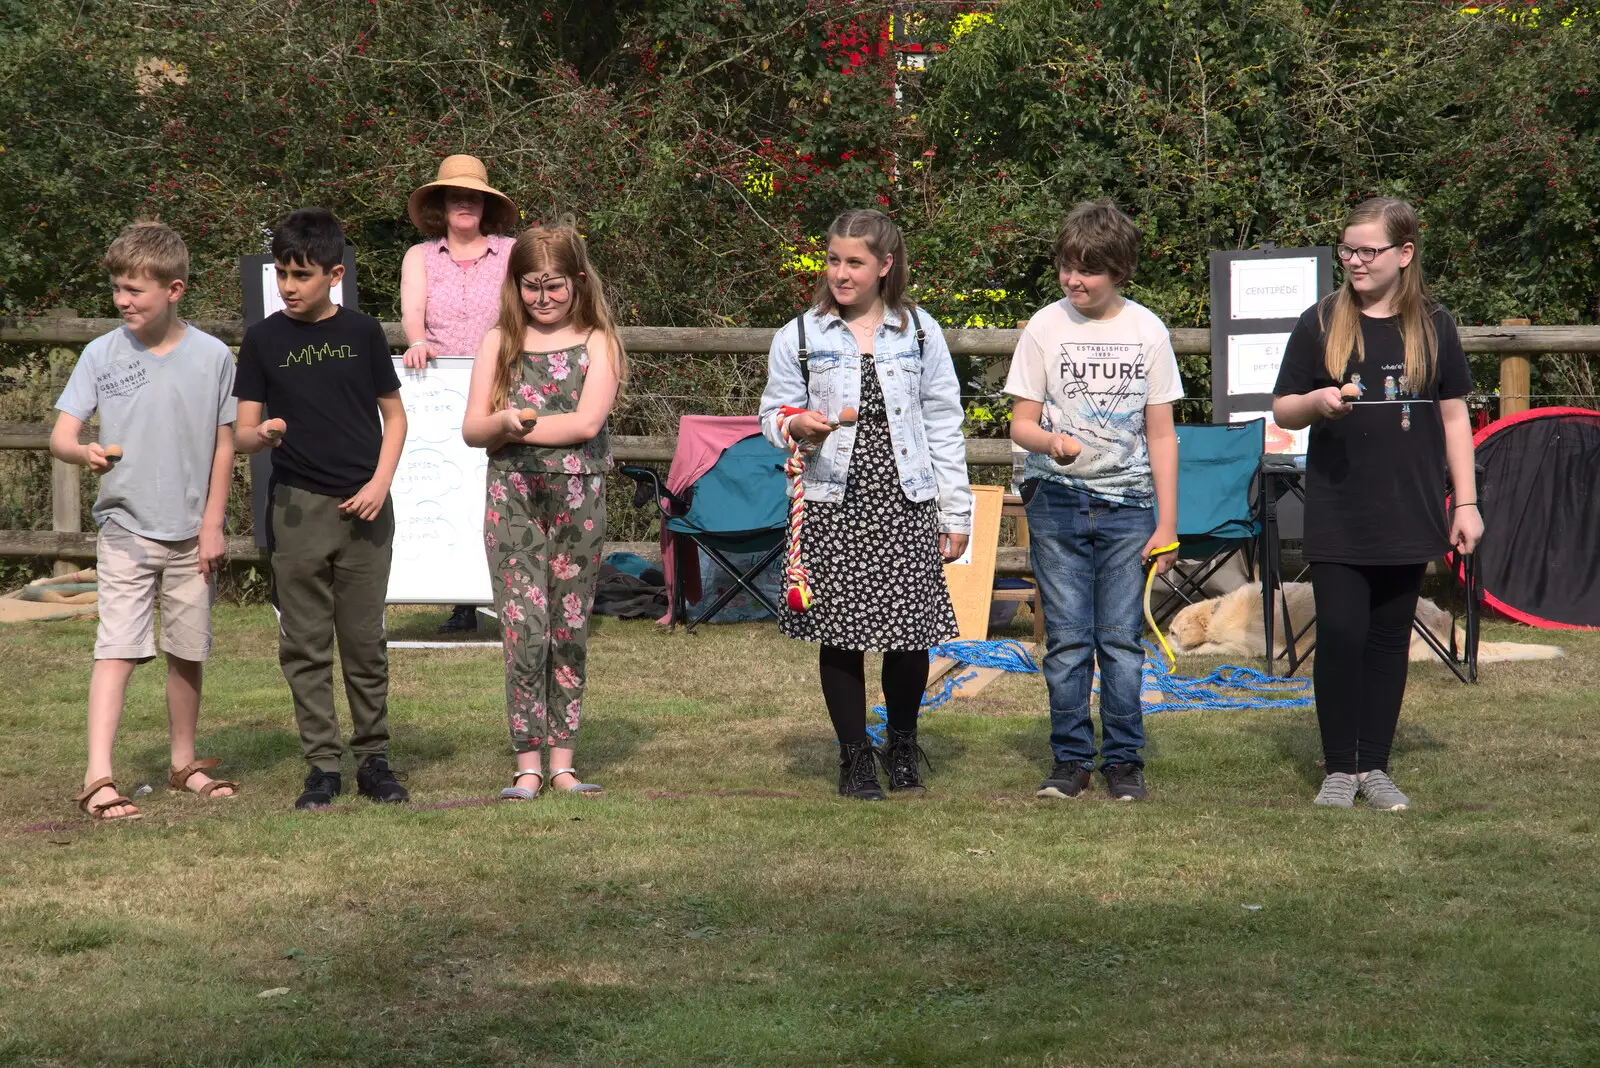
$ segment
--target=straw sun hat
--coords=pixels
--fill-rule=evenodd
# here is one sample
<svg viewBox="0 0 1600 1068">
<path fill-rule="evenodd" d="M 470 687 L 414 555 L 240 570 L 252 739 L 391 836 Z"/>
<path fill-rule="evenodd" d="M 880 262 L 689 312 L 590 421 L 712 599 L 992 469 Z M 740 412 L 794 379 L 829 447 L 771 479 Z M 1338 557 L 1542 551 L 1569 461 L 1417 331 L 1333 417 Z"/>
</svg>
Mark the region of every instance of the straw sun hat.
<svg viewBox="0 0 1600 1068">
<path fill-rule="evenodd" d="M 476 157 L 463 154 L 450 156 L 441 161 L 435 181 L 425 184 L 412 193 L 408 202 L 408 213 L 412 222 L 420 230 L 426 229 L 420 214 L 428 195 L 434 190 L 446 187 L 475 190 L 485 194 L 484 232 L 514 228 L 518 218 L 517 210 L 510 198 L 488 184 L 486 166 Z M 502 226 L 493 226 L 495 214 L 503 214 Z"/>
</svg>

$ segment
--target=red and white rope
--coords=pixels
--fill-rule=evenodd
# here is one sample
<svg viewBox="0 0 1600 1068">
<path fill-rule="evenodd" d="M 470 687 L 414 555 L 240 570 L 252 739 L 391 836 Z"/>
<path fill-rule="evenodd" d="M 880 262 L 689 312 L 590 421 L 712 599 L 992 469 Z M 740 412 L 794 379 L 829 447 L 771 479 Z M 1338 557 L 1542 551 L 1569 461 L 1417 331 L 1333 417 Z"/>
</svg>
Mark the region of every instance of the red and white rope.
<svg viewBox="0 0 1600 1068">
<path fill-rule="evenodd" d="M 809 608 L 813 598 L 808 571 L 802 558 L 801 539 L 805 506 L 803 476 L 806 468 L 805 455 L 805 442 L 793 437 L 790 432 L 790 423 L 803 409 L 785 407 L 781 413 L 780 434 L 790 453 L 785 465 L 790 503 L 787 562 L 784 575 L 786 602 L 791 611 L 802 612 Z"/>
</svg>

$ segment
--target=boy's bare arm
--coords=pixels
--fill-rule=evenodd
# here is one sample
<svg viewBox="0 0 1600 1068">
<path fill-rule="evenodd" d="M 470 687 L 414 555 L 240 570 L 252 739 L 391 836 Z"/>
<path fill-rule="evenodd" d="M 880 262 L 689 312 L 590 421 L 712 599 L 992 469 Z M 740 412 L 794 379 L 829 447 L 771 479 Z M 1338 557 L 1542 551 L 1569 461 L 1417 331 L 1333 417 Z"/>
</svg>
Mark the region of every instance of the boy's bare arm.
<svg viewBox="0 0 1600 1068">
<path fill-rule="evenodd" d="M 231 489 L 234 458 L 235 457 L 233 424 L 221 424 L 217 429 L 206 502 L 198 540 L 199 571 L 208 575 L 219 569 L 225 552 L 224 525 L 227 504 Z"/>
<path fill-rule="evenodd" d="M 1178 541 L 1177 520 L 1178 445 L 1171 402 L 1146 406 L 1145 415 L 1147 446 L 1157 504 L 1157 527 L 1142 555 L 1148 560 L 1151 553 Z M 1159 557 L 1157 565 L 1159 571 L 1164 572 L 1171 567 L 1176 557 L 1172 552 Z"/>
<path fill-rule="evenodd" d="M 51 433 L 49 446 L 52 456 L 64 462 L 88 467 L 99 475 L 111 469 L 112 463 L 99 442 L 85 444 L 78 442 L 79 435 L 84 425 L 84 421 L 65 412 L 59 412 Z"/>
<path fill-rule="evenodd" d="M 1081 450 L 1080 444 L 1069 435 L 1044 430 L 1040 424 L 1044 406 L 1042 402 L 1013 397 L 1010 437 L 1015 444 L 1030 452 L 1050 456 L 1057 464 L 1068 464 Z"/>
<path fill-rule="evenodd" d="M 275 448 L 281 443 L 284 426 L 282 419 L 267 420 L 264 425 L 262 419 L 264 406 L 261 402 L 240 400 L 237 407 L 237 414 L 233 435 L 235 449 L 239 454 L 252 455 L 259 452 L 264 448 Z M 263 431 L 275 428 L 279 431 L 277 436 L 271 436 Z"/>
</svg>

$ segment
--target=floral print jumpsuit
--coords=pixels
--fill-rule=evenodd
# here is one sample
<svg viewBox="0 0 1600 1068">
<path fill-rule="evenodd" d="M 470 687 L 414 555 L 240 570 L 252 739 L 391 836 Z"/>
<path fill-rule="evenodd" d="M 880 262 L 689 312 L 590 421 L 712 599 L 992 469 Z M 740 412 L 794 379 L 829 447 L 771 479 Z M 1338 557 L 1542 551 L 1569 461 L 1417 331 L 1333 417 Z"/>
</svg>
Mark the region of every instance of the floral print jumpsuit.
<svg viewBox="0 0 1600 1068">
<path fill-rule="evenodd" d="M 493 589 L 503 632 L 508 722 L 515 752 L 537 752 L 543 744 L 570 749 L 579 730 L 586 668 L 587 637 L 605 530 L 605 473 L 612 465 L 607 427 L 587 442 L 559 447 L 508 445 L 490 455 L 484 528 Z M 511 403 L 536 408 L 542 416 L 575 412 L 590 363 L 586 345 L 581 344 L 559 352 L 526 352 L 511 380 Z"/>
</svg>

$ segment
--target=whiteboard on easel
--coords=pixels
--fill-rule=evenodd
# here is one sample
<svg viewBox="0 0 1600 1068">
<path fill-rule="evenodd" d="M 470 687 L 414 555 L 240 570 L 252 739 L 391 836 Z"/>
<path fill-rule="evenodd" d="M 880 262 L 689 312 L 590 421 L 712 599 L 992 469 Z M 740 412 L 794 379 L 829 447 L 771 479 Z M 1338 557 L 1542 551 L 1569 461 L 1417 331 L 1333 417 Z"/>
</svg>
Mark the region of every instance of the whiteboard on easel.
<svg viewBox="0 0 1600 1068">
<path fill-rule="evenodd" d="M 487 457 L 484 450 L 467 446 L 460 435 L 473 362 L 472 358 L 438 358 L 422 371 L 405 368 L 398 356 L 394 361 L 401 383 L 400 395 L 407 415 L 408 434 L 391 489 L 396 523 L 387 603 L 493 604 L 493 596 L 483 538 Z"/>
</svg>

